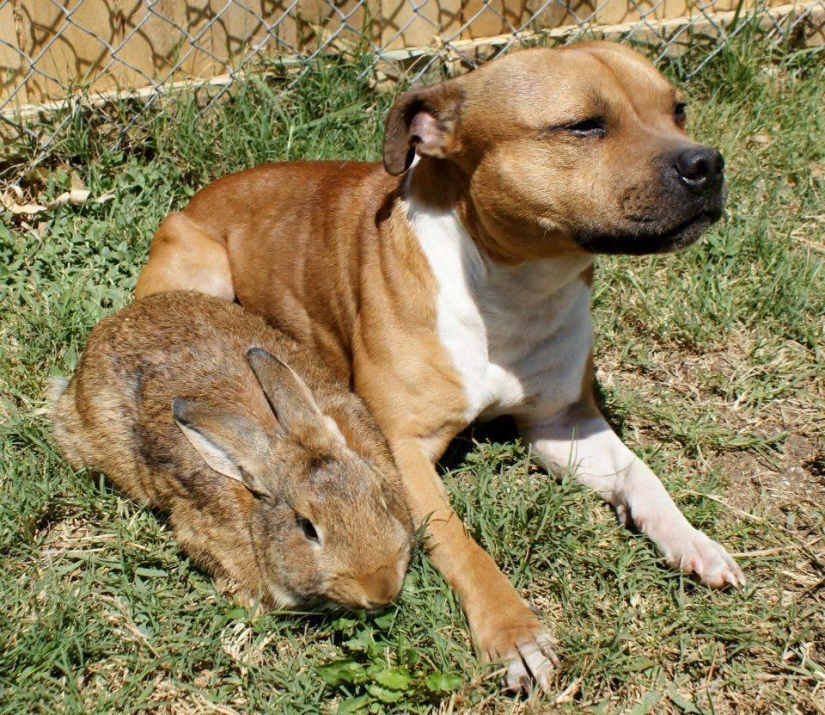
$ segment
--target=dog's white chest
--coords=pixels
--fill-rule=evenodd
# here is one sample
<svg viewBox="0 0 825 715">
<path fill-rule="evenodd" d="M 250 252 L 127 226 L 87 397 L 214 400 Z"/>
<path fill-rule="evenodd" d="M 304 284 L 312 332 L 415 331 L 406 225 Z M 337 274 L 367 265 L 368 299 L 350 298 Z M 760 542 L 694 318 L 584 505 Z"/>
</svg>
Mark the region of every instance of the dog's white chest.
<svg viewBox="0 0 825 715">
<path fill-rule="evenodd" d="M 466 417 L 468 421 L 505 414 L 543 416 L 548 417 L 580 397 L 583 372 L 591 345 L 591 327 L 589 315 L 590 290 L 578 277 L 589 261 L 586 257 L 534 261 L 515 266 L 503 266 L 484 259 L 472 239 L 453 212 L 437 212 L 409 201 L 408 216 L 438 284 L 437 308 L 439 337 L 463 381 L 467 404 Z"/>
</svg>

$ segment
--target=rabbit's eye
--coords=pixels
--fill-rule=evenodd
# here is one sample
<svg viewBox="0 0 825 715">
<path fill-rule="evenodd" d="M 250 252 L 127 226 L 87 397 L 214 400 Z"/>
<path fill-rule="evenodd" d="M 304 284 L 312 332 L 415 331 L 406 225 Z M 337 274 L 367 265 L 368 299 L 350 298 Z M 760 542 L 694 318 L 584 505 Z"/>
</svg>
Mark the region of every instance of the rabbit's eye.
<svg viewBox="0 0 825 715">
<path fill-rule="evenodd" d="M 297 522 L 307 539 L 315 543 L 319 543 L 319 536 L 312 522 L 308 518 L 297 516 Z"/>
</svg>

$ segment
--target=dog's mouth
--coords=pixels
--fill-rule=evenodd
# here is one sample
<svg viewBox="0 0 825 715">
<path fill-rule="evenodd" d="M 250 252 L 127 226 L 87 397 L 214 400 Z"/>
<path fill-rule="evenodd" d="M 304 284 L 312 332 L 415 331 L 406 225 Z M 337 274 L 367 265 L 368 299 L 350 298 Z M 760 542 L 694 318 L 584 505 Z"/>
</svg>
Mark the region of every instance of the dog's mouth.
<svg viewBox="0 0 825 715">
<path fill-rule="evenodd" d="M 722 210 L 714 208 L 699 213 L 672 228 L 662 232 L 649 231 L 627 232 L 616 234 L 603 234 L 596 232 L 584 232 L 575 237 L 577 243 L 588 252 L 602 254 L 642 255 L 674 252 L 686 248 L 695 242 L 710 226 L 721 218 Z"/>
</svg>

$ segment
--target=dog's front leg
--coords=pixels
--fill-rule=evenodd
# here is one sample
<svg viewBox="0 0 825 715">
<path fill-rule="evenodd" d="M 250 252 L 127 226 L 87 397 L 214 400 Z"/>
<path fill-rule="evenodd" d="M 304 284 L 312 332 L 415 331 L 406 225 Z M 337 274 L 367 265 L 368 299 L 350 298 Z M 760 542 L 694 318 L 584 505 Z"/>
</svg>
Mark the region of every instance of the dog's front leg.
<svg viewBox="0 0 825 715">
<path fill-rule="evenodd" d="M 489 556 L 470 536 L 461 520 L 451 508 L 445 488 L 429 457 L 425 446 L 416 440 L 393 445 L 394 455 L 408 491 L 412 513 L 417 524 L 426 523 L 428 556 L 460 597 L 477 648 L 486 662 L 502 662 L 507 668 L 506 678 L 508 689 L 529 691 L 534 681 L 545 691 L 549 690 L 551 670 L 558 662 L 552 650 L 553 639 Z"/>
<path fill-rule="evenodd" d="M 577 482 L 594 489 L 615 508 L 621 522 L 633 525 L 652 539 L 669 565 L 688 573 L 696 573 L 703 583 L 716 587 L 744 584 L 744 575 L 725 548 L 692 526 L 680 511 L 657 476 L 623 444 L 594 405 L 585 402 L 570 406 L 545 422 L 533 420 L 521 426 L 536 455 L 549 470 L 571 469 Z"/>
</svg>

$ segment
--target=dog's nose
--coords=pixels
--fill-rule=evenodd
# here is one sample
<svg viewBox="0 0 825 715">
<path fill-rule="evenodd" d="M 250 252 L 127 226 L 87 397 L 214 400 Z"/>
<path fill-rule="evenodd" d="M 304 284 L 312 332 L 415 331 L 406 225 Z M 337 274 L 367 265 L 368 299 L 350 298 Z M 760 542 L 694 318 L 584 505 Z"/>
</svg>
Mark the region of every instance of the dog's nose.
<svg viewBox="0 0 825 715">
<path fill-rule="evenodd" d="M 695 194 L 701 194 L 717 188 L 721 185 L 724 167 L 724 160 L 719 150 L 702 146 L 689 149 L 679 154 L 676 160 L 676 168 L 684 184 Z"/>
</svg>

